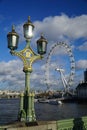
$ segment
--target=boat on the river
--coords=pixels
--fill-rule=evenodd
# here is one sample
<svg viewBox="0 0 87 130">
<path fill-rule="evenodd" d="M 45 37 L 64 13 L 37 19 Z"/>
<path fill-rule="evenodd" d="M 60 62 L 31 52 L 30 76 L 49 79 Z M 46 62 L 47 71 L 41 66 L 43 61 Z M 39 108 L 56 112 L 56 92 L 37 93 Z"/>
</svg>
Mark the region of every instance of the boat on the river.
<svg viewBox="0 0 87 130">
<path fill-rule="evenodd" d="M 49 100 L 47 99 L 38 99 L 38 102 L 41 103 L 49 103 Z"/>
<path fill-rule="evenodd" d="M 62 101 L 61 100 L 53 99 L 38 99 L 38 102 L 41 103 L 48 103 L 54 105 L 62 104 Z"/>
<path fill-rule="evenodd" d="M 62 101 L 60 100 L 49 100 L 49 104 L 56 105 L 61 105 L 62 103 Z"/>
</svg>

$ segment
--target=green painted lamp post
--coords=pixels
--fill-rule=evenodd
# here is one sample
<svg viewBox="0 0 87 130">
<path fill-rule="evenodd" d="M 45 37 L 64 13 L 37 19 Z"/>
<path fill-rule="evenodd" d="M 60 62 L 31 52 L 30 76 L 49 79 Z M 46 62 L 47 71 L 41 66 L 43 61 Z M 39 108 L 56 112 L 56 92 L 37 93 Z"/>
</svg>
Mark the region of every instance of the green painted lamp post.
<svg viewBox="0 0 87 130">
<path fill-rule="evenodd" d="M 32 37 L 33 37 L 33 32 L 34 26 L 30 20 L 30 17 L 28 17 L 28 21 L 23 25 L 24 36 L 26 40 L 26 45 L 24 49 L 20 51 L 14 51 L 17 49 L 18 45 L 19 37 L 17 33 L 16 34 L 14 26 L 12 26 L 12 32 L 10 32 L 7 34 L 8 44 L 8 48 L 10 49 L 10 53 L 13 55 L 18 56 L 23 62 L 24 68 L 23 66 L 23 71 L 25 74 L 25 89 L 24 93 L 21 93 L 20 98 L 20 109 L 19 114 L 18 116 L 20 121 L 31 122 L 35 122 L 36 120 L 34 105 L 34 94 L 35 96 L 34 92 L 31 92 L 30 89 L 30 75 L 32 71 L 32 63 L 35 62 L 35 61 L 43 58 L 43 54 L 47 53 L 46 52 L 47 45 L 47 41 L 42 35 L 41 37 L 38 41 L 37 39 L 37 50 L 39 54 L 36 54 L 32 49 L 30 46 L 30 42 Z"/>
</svg>

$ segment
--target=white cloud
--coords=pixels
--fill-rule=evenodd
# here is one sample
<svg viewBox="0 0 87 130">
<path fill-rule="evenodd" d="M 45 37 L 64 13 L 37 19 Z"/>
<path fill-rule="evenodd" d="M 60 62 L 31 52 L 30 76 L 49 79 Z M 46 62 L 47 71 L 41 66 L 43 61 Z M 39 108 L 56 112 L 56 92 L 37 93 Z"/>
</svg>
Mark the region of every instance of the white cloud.
<svg viewBox="0 0 87 130">
<path fill-rule="evenodd" d="M 7 89 L 5 88 L 16 90 L 24 90 L 25 85 L 24 81 L 25 82 L 24 74 L 22 70 L 23 66 L 21 61 L 19 60 L 11 60 L 13 61 L 5 62 L 1 62 L 0 64 L 0 68 L 3 68 L 1 69 L 0 70 L 0 88 L 2 89 L 1 87 L 2 83 L 6 86 L 4 87 L 3 85 L 3 89 Z M 47 68 L 44 67 L 44 63 L 43 66 L 41 66 L 38 70 L 38 68 L 34 66 L 34 72 L 32 72 L 30 80 L 31 86 L 31 88 L 38 89 L 46 89 L 47 85 L 46 87 L 45 76 L 46 76 L 43 71 L 45 71 L 43 70 Z M 62 86 L 61 81 L 57 79 L 59 78 L 55 76 L 57 75 L 53 75 L 51 72 L 50 75 L 51 73 L 49 83 L 51 87 L 56 88 L 54 89 L 60 88 L 59 86 L 63 87 Z M 57 63 L 53 63 L 52 62 L 51 67 L 55 68 L 56 64 Z M 7 83 L 7 87 L 6 85 L 5 83 Z"/>
<path fill-rule="evenodd" d="M 76 16 L 74 17 L 70 17 L 64 14 L 59 15 L 61 16 L 47 17 L 42 20 L 44 21 L 35 21 L 34 24 L 35 26 L 34 37 L 32 40 L 32 43 L 34 43 L 34 47 L 35 46 L 35 42 L 33 42 L 33 41 L 37 41 L 36 40 L 41 33 L 43 32 L 45 38 L 46 37 L 48 41 L 48 48 L 52 47 L 52 44 L 54 44 L 60 40 L 61 41 L 65 41 L 69 43 L 69 41 L 72 41 L 81 38 L 87 38 L 87 15 Z M 14 60 L 13 61 L 5 62 L 1 62 L 0 64 L 0 68 L 2 68 L 0 71 L 0 81 L 3 82 L 8 82 L 8 86 L 11 87 L 19 87 L 24 88 L 24 74 L 22 71 L 22 62 Z M 36 87 L 37 85 L 38 89 L 40 86 L 44 86 L 44 79 L 45 74 L 40 71 L 44 71 L 46 69 L 43 61 L 43 66 L 41 66 L 41 68 L 41 70 L 33 71 L 35 72 L 31 74 L 31 78 L 32 86 Z M 87 68 L 87 60 L 79 60 L 76 64 L 77 69 L 82 69 Z M 23 34 L 23 23 L 16 27 L 16 31 L 19 33 L 21 41 L 24 41 Z M 87 50 L 87 42 L 80 46 L 79 45 L 79 49 L 82 50 Z M 53 78 L 55 79 L 55 77 L 52 76 L 54 75 L 51 75 L 51 78 L 50 84 L 56 85 L 57 86 L 58 82 L 57 84 L 54 79 L 54 81 L 52 80 Z M 63 50 L 61 51 L 60 52 L 58 48 L 58 53 L 56 48 L 54 54 L 61 54 L 62 51 L 62 54 L 65 54 L 65 51 Z M 55 67 L 56 66 L 55 62 L 51 67 Z M 75 47 L 73 44 L 72 48 L 74 49 Z M 37 69 L 36 66 L 35 69 Z M 3 65 L 3 69 L 2 67 Z M 40 64 L 41 65 L 41 62 Z"/>
<path fill-rule="evenodd" d="M 87 35 L 87 28 L 86 30 L 87 24 L 87 15 L 83 15 L 74 17 L 68 17 L 67 15 L 63 14 L 59 15 L 61 16 L 48 17 L 43 19 L 43 21 L 36 21 L 34 22 L 35 28 L 35 33 L 36 37 L 39 33 L 43 32 L 46 35 L 48 40 L 53 41 L 58 41 L 60 39 L 64 39 L 64 37 L 68 37 L 70 39 L 77 39 L 83 37 L 83 38 L 85 37 L 86 39 Z"/>
<path fill-rule="evenodd" d="M 17 24 L 15 31 L 16 29 L 16 31 L 19 35 L 19 41 L 20 43 L 24 41 L 23 30 L 23 23 L 22 23 L 18 25 Z"/>
<path fill-rule="evenodd" d="M 24 90 L 25 86 L 25 75 L 23 71 L 22 72 L 23 68 L 23 65 L 21 61 L 22 60 L 10 60 L 12 61 L 4 62 L 5 61 L 0 62 L 0 68 L 3 68 L 1 69 L 0 70 L 0 89 L 4 89 L 15 90 Z M 30 84 L 31 90 L 33 86 L 35 90 L 36 89 L 40 87 L 42 85 L 43 85 L 44 76 L 40 69 L 37 69 L 36 65 L 35 67 L 34 65 L 35 69 L 34 67 L 34 72 L 31 73 L 30 80 L 30 81 L 31 86 Z M 3 83 L 3 88 L 2 86 Z"/>
<path fill-rule="evenodd" d="M 76 62 L 76 69 L 86 69 L 87 67 L 87 60 L 80 60 Z"/>
<path fill-rule="evenodd" d="M 24 82 L 24 76 L 22 70 L 22 62 L 19 60 L 11 60 L 13 61 L 3 62 L 4 61 L 0 62 L 0 68 L 3 68 L 1 69 L 0 70 L 0 84 L 3 82 L 3 83 L 7 83 L 7 87 L 5 84 L 6 87 L 10 89 L 15 89 L 13 88 L 17 87 L 19 91 L 20 88 L 23 88 Z M 4 88 L 1 88 L 1 85 L 0 88 L 2 89 Z"/>
<path fill-rule="evenodd" d="M 87 51 L 87 42 L 86 41 L 85 43 L 77 48 L 82 51 Z"/>
<path fill-rule="evenodd" d="M 52 17 L 52 16 L 47 17 L 42 20 L 44 21 L 34 21 L 34 23 L 33 23 L 35 26 L 34 32 L 34 36 L 33 40 L 36 41 L 39 37 L 42 32 L 44 35 L 51 44 L 52 40 L 54 43 L 54 41 L 56 42 L 60 40 L 65 41 L 67 41 L 68 38 L 68 41 L 75 40 L 81 38 L 87 38 L 87 28 L 86 30 L 87 24 L 87 15 L 76 16 L 74 17 L 69 17 L 69 16 L 65 14 L 60 14 L 62 15 Z M 22 23 L 16 27 L 16 31 L 19 33 L 21 41 L 24 41 L 23 34 L 23 23 Z"/>
</svg>

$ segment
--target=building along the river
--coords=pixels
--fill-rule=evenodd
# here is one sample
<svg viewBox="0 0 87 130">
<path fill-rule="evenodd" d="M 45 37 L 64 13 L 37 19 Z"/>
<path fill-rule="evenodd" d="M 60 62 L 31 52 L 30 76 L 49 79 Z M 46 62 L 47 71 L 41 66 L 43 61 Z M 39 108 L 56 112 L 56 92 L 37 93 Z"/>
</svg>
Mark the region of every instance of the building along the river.
<svg viewBox="0 0 87 130">
<path fill-rule="evenodd" d="M 0 89 L 0 98 L 19 98 L 20 94 L 19 92 L 6 90 L 2 91 Z"/>
<path fill-rule="evenodd" d="M 77 89 L 76 87 L 77 95 L 78 99 L 86 99 L 87 101 L 87 68 L 85 72 L 84 70 L 84 81 L 83 82 L 78 84 Z"/>
</svg>

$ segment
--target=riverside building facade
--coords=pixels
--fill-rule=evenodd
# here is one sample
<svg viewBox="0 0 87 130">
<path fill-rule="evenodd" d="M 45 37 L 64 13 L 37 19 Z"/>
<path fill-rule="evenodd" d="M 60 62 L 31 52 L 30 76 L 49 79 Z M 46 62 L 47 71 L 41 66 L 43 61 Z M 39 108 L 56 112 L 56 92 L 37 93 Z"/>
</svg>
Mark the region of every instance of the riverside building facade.
<svg viewBox="0 0 87 130">
<path fill-rule="evenodd" d="M 83 82 L 78 84 L 77 89 L 76 87 L 77 95 L 78 99 L 86 99 L 87 101 L 87 68 L 84 72 L 84 81 Z"/>
</svg>

